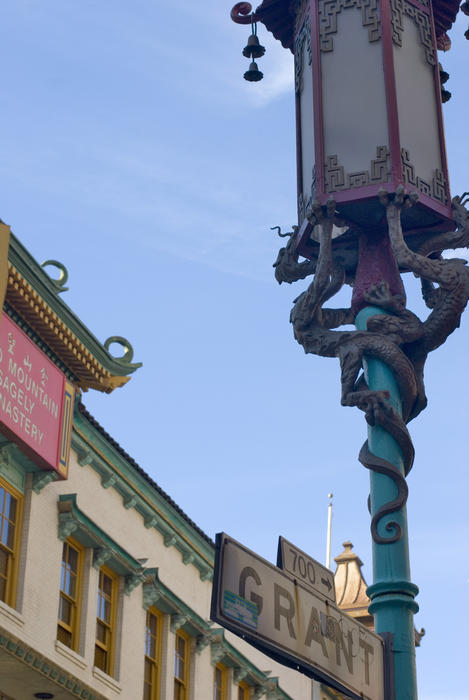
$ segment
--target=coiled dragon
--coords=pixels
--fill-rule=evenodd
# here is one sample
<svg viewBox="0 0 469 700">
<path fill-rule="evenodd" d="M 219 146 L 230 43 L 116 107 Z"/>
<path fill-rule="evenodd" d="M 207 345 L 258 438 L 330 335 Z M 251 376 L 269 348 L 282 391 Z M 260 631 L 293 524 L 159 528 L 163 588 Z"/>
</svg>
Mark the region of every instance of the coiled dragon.
<svg viewBox="0 0 469 700">
<path fill-rule="evenodd" d="M 405 296 L 391 293 L 388 284 L 384 281 L 370 287 L 365 294 L 365 301 L 371 306 L 379 307 L 383 312 L 368 319 L 367 330 L 337 330 L 342 326 L 355 323 L 352 308 L 325 308 L 324 304 L 341 289 L 345 281 L 345 270 L 333 259 L 332 232 L 336 218 L 334 201 L 330 199 L 324 211 L 318 202 L 312 205 L 311 222 L 320 226 L 320 243 L 318 259 L 300 261 L 296 248 L 297 230 L 293 230 L 287 245 L 281 249 L 274 265 L 276 281 L 289 283 L 314 275 L 309 287 L 295 301 L 290 317 L 296 339 L 306 352 L 339 359 L 341 370 L 341 404 L 347 406 L 356 406 L 363 411 L 369 425 L 380 425 L 394 437 L 402 451 L 405 477 L 413 466 L 414 450 L 406 425 L 424 409 L 427 403 L 423 379 L 424 365 L 429 352 L 439 347 L 458 326 L 469 297 L 469 271 L 465 260 L 441 258 L 442 250 L 469 247 L 469 213 L 465 206 L 469 200 L 468 193 L 451 201 L 457 230 L 427 238 L 417 251 L 410 250 L 404 238 L 401 223 L 401 208 L 414 205 L 417 194 L 406 194 L 403 187 L 399 187 L 393 196 L 382 190 L 380 200 L 386 211 L 391 247 L 399 268 L 412 271 L 421 281 L 422 296 L 431 314 L 423 321 L 406 308 Z M 399 469 L 391 463 L 372 454 L 366 441 L 360 452 L 359 459 L 367 468 L 391 476 L 397 487 L 397 497 L 379 509 L 372 518 L 371 531 L 376 543 L 394 542 L 402 536 L 398 522 L 390 521 L 385 525 L 391 536 L 384 537 L 378 533 L 378 523 L 384 516 L 401 509 L 407 499 L 407 484 Z M 390 406 L 388 391 L 371 391 L 360 373 L 364 356 L 376 358 L 388 365 L 396 379 L 402 399 L 402 417 Z"/>
</svg>

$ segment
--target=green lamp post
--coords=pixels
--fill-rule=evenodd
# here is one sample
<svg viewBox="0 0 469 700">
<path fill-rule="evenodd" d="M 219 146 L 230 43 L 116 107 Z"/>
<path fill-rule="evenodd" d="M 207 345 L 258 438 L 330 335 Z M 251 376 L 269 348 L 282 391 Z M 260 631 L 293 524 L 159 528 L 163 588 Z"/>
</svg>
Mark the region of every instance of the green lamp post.
<svg viewBox="0 0 469 700">
<path fill-rule="evenodd" d="M 376 631 L 385 638 L 392 661 L 388 669 L 387 700 L 417 700 L 413 614 L 417 611 L 417 586 L 411 582 L 406 511 L 407 490 L 406 477 L 413 464 L 413 447 L 406 425 L 426 407 L 423 370 L 427 354 L 442 344 L 458 324 L 469 297 L 469 274 L 463 261 L 441 259 L 442 250 L 469 245 L 469 217 L 464 196 L 450 199 L 441 107 L 442 99 L 441 70 L 436 49 L 449 46 L 447 33 L 460 7 L 451 0 L 371 0 L 264 0 L 254 12 L 246 1 L 233 6 L 232 19 L 241 24 L 263 23 L 295 58 L 295 85 L 297 152 L 298 223 L 274 265 L 277 281 L 290 283 L 314 274 L 312 283 L 296 300 L 290 317 L 295 337 L 307 352 L 341 360 L 342 404 L 364 410 L 369 434 L 358 459 L 370 470 L 370 506 L 373 547 L 373 583 L 368 590 Z M 421 279 L 422 295 L 431 312 L 423 322 L 407 308 L 402 273 L 411 271 Z M 354 288 L 350 308 L 328 308 L 324 305 L 346 282 Z M 340 330 L 349 323 L 357 330 Z"/>
</svg>

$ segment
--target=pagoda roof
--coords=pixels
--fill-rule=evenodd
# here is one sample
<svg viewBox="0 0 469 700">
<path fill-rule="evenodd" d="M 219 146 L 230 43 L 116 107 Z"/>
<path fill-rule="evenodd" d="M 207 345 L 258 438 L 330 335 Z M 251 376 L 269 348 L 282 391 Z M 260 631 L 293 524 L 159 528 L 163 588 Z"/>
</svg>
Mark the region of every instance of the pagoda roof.
<svg viewBox="0 0 469 700">
<path fill-rule="evenodd" d="M 129 342 L 119 336 L 115 336 L 101 343 L 62 299 L 60 293 L 67 290 L 63 285 L 68 275 L 64 266 L 56 261 L 50 261 L 41 265 L 37 262 L 5 224 L 0 221 L 0 233 L 2 248 L 6 250 L 9 235 L 7 284 L 4 307 L 6 311 L 64 372 L 76 386 L 85 391 L 90 388 L 108 393 L 127 382 L 130 376 L 142 363 L 132 363 L 133 350 Z M 124 355 L 116 358 L 107 350 L 112 343 L 117 343 L 124 347 Z M 59 268 L 61 277 L 57 280 L 49 276 L 43 267 L 48 264 Z"/>
<path fill-rule="evenodd" d="M 298 3 L 291 0 L 264 0 L 255 11 L 255 19 L 263 23 L 270 32 L 281 42 L 284 47 L 293 51 L 294 23 L 294 13 L 293 8 L 298 7 Z M 436 38 L 438 39 L 444 35 L 451 27 L 455 21 L 459 8 L 460 0 L 434 0 L 433 5 L 433 13 L 435 26 Z"/>
</svg>

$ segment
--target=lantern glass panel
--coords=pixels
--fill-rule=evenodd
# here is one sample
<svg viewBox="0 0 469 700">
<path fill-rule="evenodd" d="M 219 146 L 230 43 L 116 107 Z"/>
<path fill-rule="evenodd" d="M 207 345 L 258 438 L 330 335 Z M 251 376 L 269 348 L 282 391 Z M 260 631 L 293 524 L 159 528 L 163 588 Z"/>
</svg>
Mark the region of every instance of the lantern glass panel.
<svg viewBox="0 0 469 700">
<path fill-rule="evenodd" d="M 370 41 L 368 28 L 362 24 L 362 14 L 359 8 L 352 6 L 337 13 L 337 33 L 330 35 L 329 42 L 322 42 L 321 61 L 323 106 L 324 152 L 326 164 L 329 158 L 333 158 L 326 176 L 327 191 L 335 191 L 335 185 L 342 189 L 369 184 L 371 162 L 376 158 L 377 147 L 388 147 L 388 128 L 383 71 L 382 40 Z M 333 162 L 344 169 L 344 182 L 335 179 Z M 324 51 L 324 44 L 331 49 Z M 330 180 L 327 186 L 328 171 Z M 354 177 L 351 183 L 350 176 Z"/>
<path fill-rule="evenodd" d="M 422 32 L 424 28 L 418 28 L 414 19 L 403 15 L 403 29 L 399 36 L 402 46 L 394 42 L 393 47 L 400 142 L 403 153 L 404 178 L 412 185 L 425 194 L 433 195 L 433 181 L 436 171 L 442 171 L 437 106 L 434 79 L 434 53 L 422 41 Z M 424 13 L 420 13 L 421 18 L 425 18 L 430 33 L 429 19 Z"/>
</svg>

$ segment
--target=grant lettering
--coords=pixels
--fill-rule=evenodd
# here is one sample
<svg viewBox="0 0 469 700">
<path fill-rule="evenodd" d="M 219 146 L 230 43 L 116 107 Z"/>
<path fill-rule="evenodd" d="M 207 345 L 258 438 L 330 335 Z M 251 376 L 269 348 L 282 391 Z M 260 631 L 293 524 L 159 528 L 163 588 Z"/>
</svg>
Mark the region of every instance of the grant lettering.
<svg viewBox="0 0 469 700">
<path fill-rule="evenodd" d="M 274 582 L 274 625 L 276 629 L 280 631 L 280 618 L 285 617 L 287 624 L 290 637 L 296 640 L 296 637 L 292 621 L 295 615 L 295 603 L 288 591 Z M 288 604 L 286 607 L 279 602 L 281 598 L 285 599 Z"/>
<path fill-rule="evenodd" d="M 260 577 L 256 571 L 251 567 L 248 566 L 243 568 L 240 575 L 239 584 L 239 594 L 242 598 L 246 598 L 246 579 L 252 578 L 259 587 L 262 583 Z M 258 615 L 260 615 L 262 610 L 263 605 L 263 601 L 262 597 L 254 593 L 250 593 L 250 600 L 257 605 L 258 611 Z"/>
<path fill-rule="evenodd" d="M 344 634 L 341 629 L 338 622 L 334 619 L 335 627 L 336 663 L 341 666 L 341 649 L 343 654 L 348 670 L 353 675 L 353 665 L 352 642 L 352 632 L 349 630 L 347 634 L 347 649 L 345 643 Z"/>
<path fill-rule="evenodd" d="M 365 678 L 366 685 L 369 685 L 370 679 L 370 660 L 369 656 L 374 654 L 373 647 L 362 639 L 360 639 L 359 642 L 360 648 L 364 649 Z"/>
<path fill-rule="evenodd" d="M 326 644 L 323 636 L 321 630 L 318 611 L 315 607 L 312 606 L 308 625 L 305 640 L 305 646 L 310 647 L 312 641 L 317 642 L 321 647 L 324 656 L 328 659 L 328 654 Z"/>
</svg>

